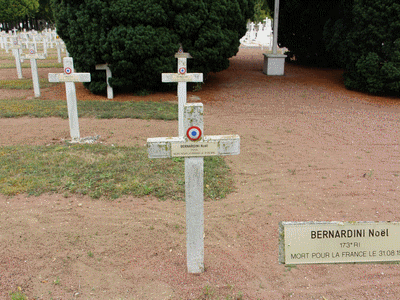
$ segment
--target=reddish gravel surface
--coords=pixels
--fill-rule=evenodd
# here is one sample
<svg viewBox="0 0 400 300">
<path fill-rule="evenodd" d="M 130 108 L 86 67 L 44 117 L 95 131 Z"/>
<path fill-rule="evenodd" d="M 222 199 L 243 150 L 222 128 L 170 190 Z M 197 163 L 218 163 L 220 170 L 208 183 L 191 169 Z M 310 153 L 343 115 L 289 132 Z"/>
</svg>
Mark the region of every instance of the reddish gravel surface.
<svg viewBox="0 0 400 300">
<path fill-rule="evenodd" d="M 9 299 L 9 292 L 21 289 L 30 299 L 322 299 L 398 299 L 400 294 L 399 264 L 374 264 L 302 265 L 287 267 L 278 263 L 278 223 L 284 221 L 399 221 L 400 158 L 399 149 L 400 103 L 398 98 L 378 97 L 346 90 L 341 79 L 342 71 L 286 65 L 285 76 L 272 78 L 262 74 L 263 58 L 261 49 L 241 49 L 228 70 L 210 75 L 201 92 L 189 93 L 189 102 L 204 102 L 205 134 L 239 134 L 241 138 L 241 155 L 226 158 L 235 180 L 236 191 L 223 200 L 205 202 L 205 272 L 199 276 L 186 273 L 185 221 L 185 203 L 170 200 L 162 201 L 152 198 L 126 197 L 113 201 L 56 195 L 0 197 L 0 299 Z M 84 118 L 80 120 L 81 136 L 101 135 L 101 143 L 121 145 L 144 145 L 148 137 L 177 135 L 177 122 L 138 120 L 103 120 Z M 25 144 L 43 145 L 57 143 L 69 137 L 68 121 L 56 118 L 20 118 L 16 119 L 0 119 L 0 145 Z M 129 95 L 117 95 L 114 101 L 137 100 L 176 101 L 175 93 L 136 97 Z M 44 99 L 65 99 L 64 85 L 41 90 Z M 78 100 L 93 99 L 106 100 L 104 96 L 93 96 L 78 83 Z M 0 78 L 16 78 L 16 70 L 0 70 Z M 33 91 L 18 92 L 18 97 L 32 98 Z M 40 76 L 47 77 L 47 73 L 61 70 L 40 69 Z M 16 96 L 8 91 L 1 90 L 3 97 Z M 25 77 L 30 77 L 29 69 L 24 69 Z"/>
</svg>

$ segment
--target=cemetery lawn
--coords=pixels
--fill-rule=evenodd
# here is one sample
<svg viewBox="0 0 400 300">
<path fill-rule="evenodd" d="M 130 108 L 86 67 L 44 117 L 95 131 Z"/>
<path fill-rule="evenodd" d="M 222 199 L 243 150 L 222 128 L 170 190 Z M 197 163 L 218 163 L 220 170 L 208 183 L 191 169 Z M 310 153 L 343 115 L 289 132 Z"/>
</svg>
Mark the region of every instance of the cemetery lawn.
<svg viewBox="0 0 400 300">
<path fill-rule="evenodd" d="M 94 101 L 78 101 L 78 111 L 79 117 L 90 117 L 102 119 L 124 118 L 145 119 L 170 120 L 177 120 L 177 104 L 165 102 L 132 102 Z M 35 99 L 4 99 L 0 101 L 0 118 L 8 118 L 25 116 L 42 118 L 43 117 L 55 117 L 68 118 L 67 101 L 54 100 L 54 101 Z M 18 85 L 21 86 L 22 84 L 31 85 L 31 82 L 23 81 Z M 49 85 L 54 85 L 54 83 L 46 83 Z M 1 80 L 0 85 L 1 88 Z"/>
<path fill-rule="evenodd" d="M 115 199 L 128 195 L 139 197 L 151 195 L 163 200 L 167 199 L 184 200 L 184 159 L 180 158 L 170 159 L 157 159 L 151 160 L 147 158 L 147 149 L 143 147 L 118 147 L 109 145 L 67 144 L 61 145 L 39 146 L 14 146 L 0 147 L 0 193 L 9 196 L 14 196 L 20 194 L 39 196 L 43 194 L 59 193 L 68 198 L 72 195 L 87 195 L 94 199 L 102 198 L 109 199 Z M 214 200 L 224 198 L 233 190 L 233 179 L 226 164 L 221 157 L 207 157 L 204 164 L 205 184 L 205 199 Z"/>
<path fill-rule="evenodd" d="M 346 90 L 343 85 L 342 70 L 321 69 L 285 64 L 285 76 L 270 77 L 263 74 L 263 49 L 243 48 L 231 59 L 229 69 L 209 76 L 205 84 L 188 86 L 188 102 L 202 102 L 204 106 L 204 135 L 240 134 L 242 153 L 215 161 L 206 161 L 204 217 L 205 272 L 199 275 L 186 274 L 186 213 L 183 198 L 183 168 L 181 159 L 147 159 L 145 148 L 147 138 L 177 136 L 178 124 L 176 117 L 177 92 L 146 95 L 118 94 L 112 102 L 103 95 L 92 95 L 80 84 L 76 84 L 81 137 L 100 136 L 94 144 L 68 145 L 70 137 L 66 108 L 64 83 L 42 88 L 40 99 L 33 99 L 33 90 L 1 89 L 0 150 L 0 299 L 97 299 L 171 299 L 175 300 L 260 299 L 397 299 L 400 294 L 399 264 L 349 264 L 279 265 L 278 260 L 279 221 L 399 221 L 400 159 L 399 148 L 400 98 L 379 97 Z M 17 80 L 16 69 L 0 69 L 0 80 Z M 46 79 L 48 73 L 61 73 L 63 68 L 39 68 L 39 77 Z M 158 110 L 168 112 L 169 118 L 153 119 Z M 31 78 L 30 68 L 23 68 L 24 79 Z M 132 118 L 134 114 L 145 115 L 144 111 L 152 112 L 143 119 Z M 170 106 L 142 106 L 152 102 Z M 3 58 L 0 64 L 13 62 Z"/>
<path fill-rule="evenodd" d="M 25 90 L 29 89 L 33 89 L 33 86 L 32 79 L 16 79 L 14 80 L 0 80 L 0 89 L 25 89 Z M 47 79 L 43 78 L 39 78 L 39 84 L 41 88 L 44 88 L 53 86 L 58 83 L 50 83 Z"/>
</svg>

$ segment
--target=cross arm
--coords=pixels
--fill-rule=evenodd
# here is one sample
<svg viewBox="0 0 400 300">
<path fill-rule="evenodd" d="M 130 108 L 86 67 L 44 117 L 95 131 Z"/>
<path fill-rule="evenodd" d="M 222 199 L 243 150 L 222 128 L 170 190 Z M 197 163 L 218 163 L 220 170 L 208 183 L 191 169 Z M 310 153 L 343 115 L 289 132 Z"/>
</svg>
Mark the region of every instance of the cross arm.
<svg viewBox="0 0 400 300">
<path fill-rule="evenodd" d="M 239 155 L 240 153 L 240 136 L 235 134 L 233 135 L 221 135 L 205 136 L 204 138 L 204 142 L 213 142 L 218 144 L 218 155 L 224 156 L 229 155 Z"/>
<path fill-rule="evenodd" d="M 108 64 L 99 64 L 95 66 L 96 70 L 107 70 L 107 68 L 109 68 Z"/>
<path fill-rule="evenodd" d="M 198 142 L 187 142 L 186 139 L 177 137 L 167 138 L 148 138 L 147 141 L 148 154 L 149 158 L 159 158 L 182 157 L 196 157 L 213 156 L 238 155 L 240 152 L 240 139 L 239 135 L 218 135 L 214 136 L 205 136 L 203 140 Z"/>
<path fill-rule="evenodd" d="M 91 74 L 89 73 L 74 73 L 69 75 L 61 73 L 50 73 L 49 72 L 48 77 L 49 82 L 90 82 L 91 80 Z"/>
<path fill-rule="evenodd" d="M 20 58 L 27 59 L 46 59 L 47 55 L 45 54 L 24 54 L 20 56 L 22 57 Z"/>
</svg>

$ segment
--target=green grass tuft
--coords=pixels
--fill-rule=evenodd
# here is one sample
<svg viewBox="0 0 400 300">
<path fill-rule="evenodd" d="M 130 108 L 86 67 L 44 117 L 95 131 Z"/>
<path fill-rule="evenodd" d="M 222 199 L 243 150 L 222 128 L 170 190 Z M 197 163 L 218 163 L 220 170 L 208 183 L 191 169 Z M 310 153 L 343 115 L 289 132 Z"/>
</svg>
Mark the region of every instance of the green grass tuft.
<svg viewBox="0 0 400 300">
<path fill-rule="evenodd" d="M 15 80 L 0 80 L 0 89 L 22 89 L 26 90 L 33 89 L 33 83 L 32 79 L 19 79 Z M 47 79 L 43 78 L 39 78 L 39 84 L 41 88 L 44 88 L 56 85 L 57 83 L 50 83 Z"/>
<path fill-rule="evenodd" d="M 19 292 L 13 292 L 11 293 L 10 294 L 11 300 L 27 300 L 26 294 L 25 296 L 23 293 Z"/>
<path fill-rule="evenodd" d="M 72 145 L 44 146 L 14 146 L 0 147 L 0 193 L 10 196 L 24 193 L 37 196 L 46 193 L 87 195 L 95 199 L 102 197 L 110 199 L 115 199 L 125 195 L 141 196 L 152 195 L 160 199 L 184 199 L 184 160 L 162 159 L 150 160 L 147 156 L 146 148 L 132 147 L 115 147 L 96 144 L 88 145 Z M 222 157 L 206 157 L 204 167 L 204 193 L 205 199 L 216 199 L 223 198 L 233 190 L 233 179 L 225 162 Z"/>
<path fill-rule="evenodd" d="M 101 119 L 120 118 L 150 119 L 169 120 L 177 120 L 177 104 L 162 102 L 125 102 L 103 101 L 78 101 L 78 111 L 79 117 L 93 117 Z M 30 100 L 12 99 L 0 100 L 0 118 L 7 118 L 27 116 L 32 117 L 55 117 L 68 118 L 67 104 L 66 101 L 58 101 L 34 99 Z"/>
<path fill-rule="evenodd" d="M 63 64 L 61 63 L 49 62 L 37 60 L 37 67 L 40 68 L 63 68 Z M 16 69 L 16 65 L 15 62 L 9 63 L 3 63 L 0 65 L 0 69 Z M 22 62 L 21 64 L 21 68 L 31 68 L 31 66 L 29 60 L 24 60 L 23 64 Z"/>
</svg>

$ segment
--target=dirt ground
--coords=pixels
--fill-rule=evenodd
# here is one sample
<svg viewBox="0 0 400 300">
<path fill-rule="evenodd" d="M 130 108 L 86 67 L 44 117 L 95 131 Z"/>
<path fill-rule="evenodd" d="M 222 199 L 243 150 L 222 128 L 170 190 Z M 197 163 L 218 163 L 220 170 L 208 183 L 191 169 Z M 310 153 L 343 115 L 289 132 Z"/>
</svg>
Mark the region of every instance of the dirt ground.
<svg viewBox="0 0 400 300">
<path fill-rule="evenodd" d="M 21 290 L 31 299 L 297 299 L 398 299 L 400 295 L 400 273 L 398 264 L 327 264 L 287 266 L 278 263 L 278 223 L 284 221 L 399 221 L 400 201 L 400 156 L 399 149 L 400 99 L 374 96 L 346 90 L 341 80 L 342 70 L 317 69 L 286 64 L 284 77 L 270 77 L 263 74 L 263 50 L 243 49 L 233 58 L 229 69 L 210 76 L 200 92 L 188 92 L 189 102 L 204 102 L 205 134 L 239 134 L 241 138 L 241 155 L 226 157 L 235 180 L 236 190 L 225 199 L 205 202 L 205 272 L 199 275 L 187 274 L 186 266 L 185 203 L 170 200 L 162 201 L 149 197 L 143 198 L 126 197 L 113 201 L 56 195 L 0 197 L 0 299 L 9 299 L 9 292 Z M 170 122 L 149 120 L 102 120 L 82 118 L 80 122 L 81 136 L 101 135 L 100 142 L 117 145 L 145 145 L 147 137 L 177 136 L 177 121 Z M 0 146 L 18 144 L 47 145 L 69 138 L 68 121 L 56 118 L 21 118 L 17 119 L 0 119 Z M 137 100 L 176 101 L 176 93 L 136 97 L 129 95 L 117 95 L 114 101 Z M 42 90 L 43 99 L 65 99 L 64 85 Z M 0 78 L 17 78 L 16 69 L 0 70 Z M 78 83 L 78 100 L 94 98 Z M 15 92 L 20 97 L 33 98 L 33 91 Z M 47 73 L 61 70 L 40 69 L 40 76 L 47 77 Z M 16 95 L 2 89 L 2 98 Z M 24 77 L 31 77 L 29 69 L 24 69 Z M 104 96 L 95 97 L 106 101 Z"/>
</svg>

